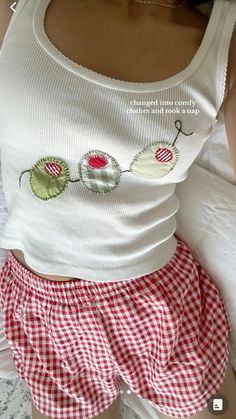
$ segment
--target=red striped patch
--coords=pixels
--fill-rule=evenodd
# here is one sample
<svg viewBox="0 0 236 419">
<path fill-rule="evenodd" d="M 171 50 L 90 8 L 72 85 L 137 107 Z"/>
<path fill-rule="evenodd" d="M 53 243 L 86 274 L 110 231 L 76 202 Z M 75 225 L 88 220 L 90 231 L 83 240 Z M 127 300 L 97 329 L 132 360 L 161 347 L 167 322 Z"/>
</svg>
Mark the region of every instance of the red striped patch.
<svg viewBox="0 0 236 419">
<path fill-rule="evenodd" d="M 161 162 L 166 162 L 170 161 L 173 157 L 173 154 L 171 150 L 167 148 L 160 148 L 156 150 L 155 155 L 156 160 L 157 160 Z"/>
<path fill-rule="evenodd" d="M 45 164 L 44 169 L 47 174 L 52 176 L 57 177 L 61 174 L 62 170 L 62 167 L 58 164 L 50 162 L 49 162 Z"/>
</svg>

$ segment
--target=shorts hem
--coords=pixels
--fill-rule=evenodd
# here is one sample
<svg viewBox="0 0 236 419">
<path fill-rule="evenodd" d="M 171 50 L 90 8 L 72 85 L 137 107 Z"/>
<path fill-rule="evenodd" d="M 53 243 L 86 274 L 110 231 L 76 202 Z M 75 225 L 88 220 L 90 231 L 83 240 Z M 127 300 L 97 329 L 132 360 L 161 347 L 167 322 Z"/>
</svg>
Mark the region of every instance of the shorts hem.
<svg viewBox="0 0 236 419">
<path fill-rule="evenodd" d="M 206 409 L 208 404 L 208 400 L 215 394 L 218 394 L 220 390 L 226 375 L 227 368 L 230 361 L 229 353 L 227 353 L 226 356 L 226 361 L 229 360 L 226 363 L 225 372 L 224 370 L 223 379 L 218 384 L 214 386 L 215 390 L 211 391 L 207 390 L 201 397 L 200 395 L 199 401 L 194 403 L 195 404 L 191 404 L 191 409 L 192 410 L 183 412 L 177 413 L 173 416 L 173 412 L 168 411 L 164 411 L 161 407 L 156 405 L 150 401 L 150 403 L 153 407 L 157 409 L 162 413 L 171 417 L 176 418 L 188 418 L 192 416 L 193 415 L 201 413 L 204 409 Z M 205 401 L 203 402 L 203 397 Z"/>
<path fill-rule="evenodd" d="M 85 417 L 86 414 L 86 419 L 91 419 L 95 417 L 93 416 L 97 416 L 100 415 L 109 409 L 115 401 L 119 398 L 119 393 L 107 406 L 103 407 L 103 410 L 97 411 L 90 414 L 83 410 L 77 409 L 69 413 L 67 412 L 60 412 L 54 413 L 51 411 L 43 407 L 42 409 L 38 407 L 36 399 L 34 397 L 31 392 L 29 387 L 29 389 L 31 396 L 31 401 L 38 411 L 42 414 L 46 416 L 50 416 L 50 418 L 55 419 L 61 419 L 62 417 L 66 417 L 66 419 L 73 419 L 76 417 Z"/>
</svg>

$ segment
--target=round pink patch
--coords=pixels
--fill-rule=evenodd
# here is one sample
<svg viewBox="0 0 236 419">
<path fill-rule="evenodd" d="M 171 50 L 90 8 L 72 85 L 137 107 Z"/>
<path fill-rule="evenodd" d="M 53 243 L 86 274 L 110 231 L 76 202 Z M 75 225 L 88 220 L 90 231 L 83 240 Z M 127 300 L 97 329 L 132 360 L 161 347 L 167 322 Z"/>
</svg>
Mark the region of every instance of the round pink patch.
<svg viewBox="0 0 236 419">
<path fill-rule="evenodd" d="M 88 165 L 93 168 L 95 169 L 99 169 L 107 165 L 108 161 L 104 156 L 100 156 L 96 155 L 91 157 L 88 159 Z"/>
</svg>

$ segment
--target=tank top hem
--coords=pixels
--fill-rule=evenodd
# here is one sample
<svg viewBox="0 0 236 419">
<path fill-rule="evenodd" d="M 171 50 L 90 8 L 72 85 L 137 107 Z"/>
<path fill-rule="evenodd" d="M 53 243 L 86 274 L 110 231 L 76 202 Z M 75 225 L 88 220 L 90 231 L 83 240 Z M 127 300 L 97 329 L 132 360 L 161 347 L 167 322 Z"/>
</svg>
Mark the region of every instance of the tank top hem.
<svg viewBox="0 0 236 419">
<path fill-rule="evenodd" d="M 162 243 L 157 245 L 158 258 L 155 259 L 156 250 L 155 248 L 150 252 L 148 253 L 146 259 L 142 254 L 142 261 L 141 265 L 137 262 L 132 265 L 127 264 L 127 272 L 129 272 L 129 277 L 123 278 L 124 266 L 120 270 L 118 266 L 112 269 L 108 263 L 106 268 L 98 267 L 100 280 L 96 279 L 98 275 L 94 276 L 94 267 L 85 269 L 84 267 L 81 269 L 70 264 L 70 277 L 91 281 L 102 282 L 115 282 L 128 280 L 147 275 L 160 269 L 170 261 L 176 251 L 178 240 L 173 234 L 171 237 Z M 43 274 L 49 275 L 68 276 L 68 274 L 64 269 L 64 264 L 60 265 L 60 261 L 55 258 L 51 258 L 57 262 L 53 269 L 51 264 L 47 264 L 46 262 L 38 264 L 39 260 L 36 255 L 34 258 L 33 253 L 28 253 L 22 245 L 22 243 L 12 240 L 8 241 L 3 239 L 0 244 L 1 248 L 9 250 L 14 249 L 20 249 L 24 254 L 25 260 L 28 266 L 29 266 L 34 270 Z M 115 278 L 111 278 L 111 273 L 113 269 Z M 24 269 L 27 269 L 22 265 Z M 78 271 L 80 272 L 78 277 Z"/>
</svg>

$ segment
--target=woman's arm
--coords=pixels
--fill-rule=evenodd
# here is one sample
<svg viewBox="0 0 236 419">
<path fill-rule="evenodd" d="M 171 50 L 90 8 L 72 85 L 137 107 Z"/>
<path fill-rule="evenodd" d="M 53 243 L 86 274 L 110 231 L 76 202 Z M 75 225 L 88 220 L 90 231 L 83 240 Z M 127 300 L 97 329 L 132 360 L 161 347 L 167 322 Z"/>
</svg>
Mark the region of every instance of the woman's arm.
<svg viewBox="0 0 236 419">
<path fill-rule="evenodd" d="M 235 180 L 236 178 L 236 79 L 225 101 L 224 108 L 224 115 L 225 129 L 226 131 L 230 154 L 231 159 L 235 175 Z"/>
<path fill-rule="evenodd" d="M 230 88 L 227 96 L 224 102 L 223 112 L 224 118 L 225 128 L 229 147 L 230 155 L 236 179 L 236 34 L 234 31 L 232 38 L 229 61 L 230 69 Z"/>
</svg>

